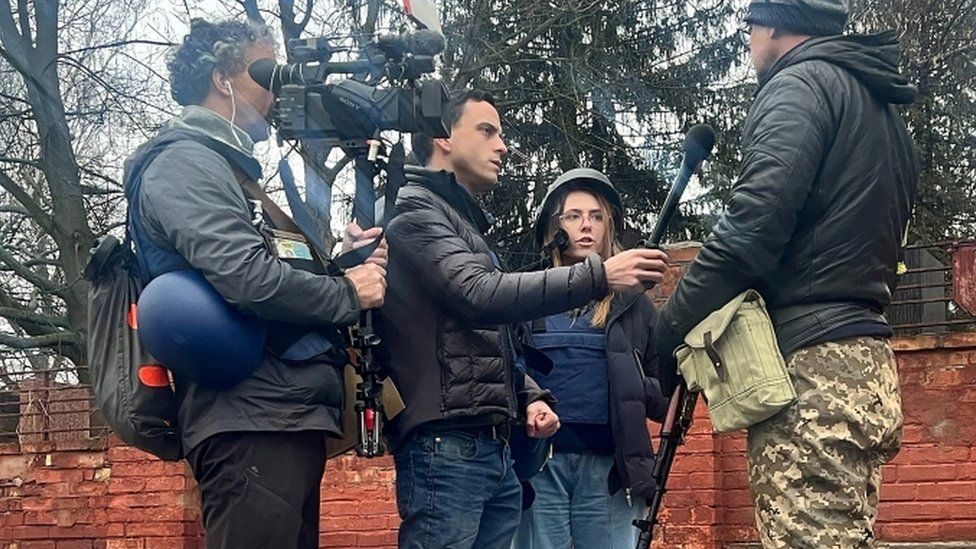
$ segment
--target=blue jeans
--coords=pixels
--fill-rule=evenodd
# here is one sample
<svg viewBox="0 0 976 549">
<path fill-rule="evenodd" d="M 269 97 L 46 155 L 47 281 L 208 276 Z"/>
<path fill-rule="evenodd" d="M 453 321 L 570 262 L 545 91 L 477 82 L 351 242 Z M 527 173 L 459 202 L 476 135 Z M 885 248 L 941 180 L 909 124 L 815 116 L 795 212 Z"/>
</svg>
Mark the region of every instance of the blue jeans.
<svg viewBox="0 0 976 549">
<path fill-rule="evenodd" d="M 399 529 L 399 547 L 414 549 L 452 548 L 507 549 L 519 524 L 521 509 L 521 486 L 513 470 L 513 463 L 508 445 L 504 440 L 495 440 L 490 433 L 477 434 L 464 430 L 447 430 L 435 432 L 423 431 L 411 435 L 395 452 L 397 509 L 402 522 Z"/>
<path fill-rule="evenodd" d="M 533 505 L 525 511 L 513 545 L 514 549 L 565 549 L 571 547 L 578 549 L 631 549 L 636 546 L 638 531 L 631 523 L 634 518 L 643 518 L 647 508 L 645 498 L 635 498 L 630 507 L 623 489 L 611 496 L 608 491 L 608 476 L 613 465 L 613 457 L 588 453 L 571 453 L 557 452 L 542 471 L 529 481 L 537 493 Z"/>
</svg>

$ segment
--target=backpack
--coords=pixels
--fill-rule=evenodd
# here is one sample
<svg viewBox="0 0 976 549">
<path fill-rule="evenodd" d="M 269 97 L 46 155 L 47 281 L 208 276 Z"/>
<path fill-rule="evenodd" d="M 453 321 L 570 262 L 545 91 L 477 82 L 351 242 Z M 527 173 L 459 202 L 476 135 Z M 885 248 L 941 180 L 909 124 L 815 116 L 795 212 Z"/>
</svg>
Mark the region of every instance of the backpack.
<svg viewBox="0 0 976 549">
<path fill-rule="evenodd" d="M 132 245 L 130 226 L 139 213 L 128 207 L 126 233 L 122 242 L 109 234 L 96 241 L 83 275 L 89 283 L 87 355 L 95 403 L 112 430 L 127 444 L 169 461 L 178 461 L 184 456 L 177 420 L 178 402 L 170 373 L 143 348 L 138 335 L 136 305 L 144 285 L 140 266 Z M 132 195 L 138 197 L 138 187 L 145 169 L 170 141 L 163 141 L 153 146 L 139 166 L 132 170 L 130 180 L 137 184 Z"/>
<path fill-rule="evenodd" d="M 178 404 L 168 371 L 154 360 L 143 347 L 137 333 L 136 306 L 143 284 L 129 238 L 121 242 L 109 234 L 97 242 L 83 276 L 91 283 L 88 298 L 88 360 L 95 403 L 112 430 L 126 443 L 168 461 L 177 461 L 183 457 L 180 434 L 176 421 Z"/>
</svg>

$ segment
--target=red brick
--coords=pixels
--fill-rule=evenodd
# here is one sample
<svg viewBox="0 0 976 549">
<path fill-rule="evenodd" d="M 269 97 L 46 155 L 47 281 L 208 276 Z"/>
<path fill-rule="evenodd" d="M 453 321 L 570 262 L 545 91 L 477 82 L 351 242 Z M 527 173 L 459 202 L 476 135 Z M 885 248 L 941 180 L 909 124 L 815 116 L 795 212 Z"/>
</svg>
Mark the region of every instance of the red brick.
<svg viewBox="0 0 976 549">
<path fill-rule="evenodd" d="M 49 540 L 28 540 L 21 542 L 17 545 L 18 549 L 56 549 L 56 542 Z"/>
<path fill-rule="evenodd" d="M 748 507 L 752 505 L 752 497 L 749 490 L 725 490 L 720 493 L 718 503 L 725 507 L 731 508 L 742 507 Z"/>
<path fill-rule="evenodd" d="M 60 527 L 54 526 L 49 529 L 49 537 L 60 539 L 83 538 L 99 538 L 104 536 L 105 528 L 101 526 L 85 525 L 76 525 L 69 527 Z"/>
<path fill-rule="evenodd" d="M 7 528 L 18 526 L 22 526 L 24 523 L 24 514 L 19 512 L 6 512 L 0 515 L 0 526 L 5 527 L 0 529 L 1 534 Z M 4 537 L 0 534 L 0 539 L 4 539 Z"/>
<path fill-rule="evenodd" d="M 114 463 L 125 462 L 142 462 L 159 461 L 155 457 L 148 453 L 130 446 L 113 446 L 108 449 L 108 460 Z"/>
<path fill-rule="evenodd" d="M 976 540 L 976 521 L 947 521 L 939 523 L 939 538 L 933 538 L 942 541 L 969 541 Z"/>
<path fill-rule="evenodd" d="M 112 494 L 138 493 L 146 491 L 147 479 L 143 478 L 123 477 L 119 478 L 110 479 L 107 489 L 107 493 Z"/>
<path fill-rule="evenodd" d="M 149 492 L 164 491 L 181 491 L 186 490 L 187 480 L 185 476 L 181 475 L 166 476 L 150 478 L 145 480 L 145 490 Z"/>
<path fill-rule="evenodd" d="M 145 540 L 109 539 L 106 544 L 106 549 L 145 549 Z"/>
<path fill-rule="evenodd" d="M 359 547 L 357 534 L 345 532 L 336 532 L 332 533 L 326 532 L 321 534 L 320 535 L 320 547 L 324 549 L 339 548 Z"/>
<path fill-rule="evenodd" d="M 178 474 L 179 469 L 168 463 L 160 461 L 150 461 L 148 462 L 122 462 L 113 464 L 112 469 L 112 477 L 157 477 Z"/>
<path fill-rule="evenodd" d="M 920 501 L 938 501 L 953 500 L 976 501 L 976 484 L 969 482 L 943 482 L 934 484 L 919 484 L 917 490 L 917 499 Z"/>
<path fill-rule="evenodd" d="M 145 539 L 145 549 L 183 549 L 187 541 L 180 537 L 154 537 Z"/>
<path fill-rule="evenodd" d="M 98 452 L 63 452 L 50 454 L 52 467 L 66 469 L 93 469 L 98 468 L 104 465 L 106 461 L 106 457 L 104 453 Z"/>
<path fill-rule="evenodd" d="M 167 492 L 157 492 L 146 494 L 125 494 L 110 496 L 108 502 L 108 507 L 113 508 L 128 509 L 146 507 L 155 507 L 171 505 L 181 505 L 183 502 L 183 495 L 179 493 Z"/>
<path fill-rule="evenodd" d="M 57 525 L 57 518 L 55 513 L 51 511 L 24 511 L 24 523 L 27 525 Z"/>
<path fill-rule="evenodd" d="M 90 508 L 91 504 L 90 498 L 86 497 L 65 497 L 53 499 L 52 508 L 57 510 L 70 509 L 83 509 Z"/>
<path fill-rule="evenodd" d="M 63 483 L 77 483 L 83 481 L 82 471 L 78 470 L 70 470 L 50 468 L 37 468 L 33 470 L 34 479 L 40 484 Z"/>
<path fill-rule="evenodd" d="M 911 501 L 916 499 L 918 489 L 916 484 L 886 484 L 881 487 L 880 495 L 881 501 Z"/>
<path fill-rule="evenodd" d="M 902 522 L 890 523 L 880 524 L 876 526 L 876 534 L 882 539 L 895 542 L 904 541 L 929 541 L 940 540 L 940 525 L 936 523 Z"/>
<path fill-rule="evenodd" d="M 50 538 L 50 528 L 46 526 L 25 525 L 7 529 L 5 529 L 5 535 L 9 535 L 9 539 L 14 540 L 45 539 Z"/>
<path fill-rule="evenodd" d="M 898 457 L 900 462 L 915 465 L 938 464 L 949 464 L 959 462 L 965 462 L 969 461 L 971 448 L 967 446 L 943 447 L 933 444 L 926 444 L 907 447 L 902 449 Z"/>
<path fill-rule="evenodd" d="M 898 466 L 897 471 L 897 477 L 899 482 L 914 481 L 933 481 L 952 480 L 956 478 L 957 474 L 957 470 L 955 464 L 943 464 L 941 465 L 908 465 Z"/>
<path fill-rule="evenodd" d="M 185 531 L 184 523 L 174 522 L 166 523 L 143 523 L 127 524 L 125 530 L 127 536 L 134 537 L 172 537 L 184 535 Z"/>
<path fill-rule="evenodd" d="M 58 549 L 93 549 L 93 542 L 90 540 L 63 540 L 57 542 L 56 547 Z"/>
<path fill-rule="evenodd" d="M 372 547 L 376 548 L 383 547 L 395 548 L 397 544 L 397 532 L 387 531 L 383 532 L 363 532 L 357 534 L 358 547 Z"/>
</svg>

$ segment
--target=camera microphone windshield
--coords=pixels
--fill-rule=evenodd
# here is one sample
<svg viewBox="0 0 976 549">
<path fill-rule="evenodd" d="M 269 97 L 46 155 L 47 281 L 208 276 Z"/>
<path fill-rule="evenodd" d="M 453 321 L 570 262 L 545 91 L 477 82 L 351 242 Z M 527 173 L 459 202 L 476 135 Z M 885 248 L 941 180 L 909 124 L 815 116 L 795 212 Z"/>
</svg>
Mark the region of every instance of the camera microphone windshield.
<svg viewBox="0 0 976 549">
<path fill-rule="evenodd" d="M 415 56 L 434 56 L 444 51 L 446 44 L 444 36 L 439 32 L 428 29 L 423 29 L 417 31 L 395 35 L 389 35 L 379 36 L 376 41 L 377 47 L 392 59 L 400 59 L 406 54 L 411 54 Z"/>
</svg>

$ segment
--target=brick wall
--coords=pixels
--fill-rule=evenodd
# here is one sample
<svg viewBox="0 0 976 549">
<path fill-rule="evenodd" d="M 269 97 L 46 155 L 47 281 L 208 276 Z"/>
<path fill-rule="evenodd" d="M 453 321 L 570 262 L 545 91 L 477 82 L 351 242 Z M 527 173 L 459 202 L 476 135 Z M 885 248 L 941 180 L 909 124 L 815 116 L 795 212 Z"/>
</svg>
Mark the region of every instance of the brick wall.
<svg viewBox="0 0 976 549">
<path fill-rule="evenodd" d="M 116 439 L 64 440 L 0 444 L 0 549 L 190 548 L 203 547 L 198 496 L 191 476 L 183 463 L 163 463 L 142 452 L 120 445 Z M 892 464 L 885 466 L 878 529 L 881 539 L 894 542 L 958 541 L 976 543 L 976 332 L 950 335 L 897 338 L 895 344 L 902 383 L 905 426 L 903 450 Z M 661 517 L 664 525 L 659 547 L 711 549 L 755 541 L 745 468 L 744 439 L 741 435 L 712 435 L 704 408 L 700 405 L 687 444 L 679 450 Z M 389 457 L 366 461 L 346 455 L 329 463 L 322 489 L 321 547 L 395 547 L 398 522 L 395 508 L 393 467 Z M 672 252 L 676 267 L 669 279 L 672 283 L 693 252 Z M 659 299 L 668 293 L 670 282 L 657 291 Z"/>
</svg>

